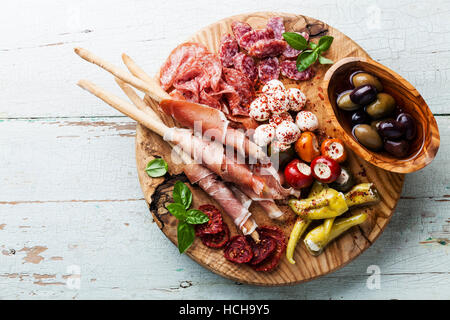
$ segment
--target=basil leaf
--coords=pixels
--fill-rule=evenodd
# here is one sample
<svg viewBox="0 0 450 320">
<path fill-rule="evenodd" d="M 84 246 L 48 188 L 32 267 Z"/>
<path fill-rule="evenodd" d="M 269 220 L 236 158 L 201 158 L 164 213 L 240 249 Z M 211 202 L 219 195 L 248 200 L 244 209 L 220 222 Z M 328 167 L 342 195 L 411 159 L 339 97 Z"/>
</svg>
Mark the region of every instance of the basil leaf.
<svg viewBox="0 0 450 320">
<path fill-rule="evenodd" d="M 283 37 L 289 45 L 293 48 L 297 50 L 303 50 L 307 48 L 307 40 L 301 35 L 294 32 L 285 32 L 284 34 L 283 32 Z"/>
<path fill-rule="evenodd" d="M 324 57 L 320 55 L 319 55 L 318 59 L 320 64 L 332 64 L 335 62 L 331 60 Z"/>
<path fill-rule="evenodd" d="M 177 181 L 174 186 L 173 195 L 174 200 L 175 202 L 183 205 L 186 210 L 189 208 L 192 202 L 192 194 L 190 190 L 183 182 L 179 181 Z"/>
<path fill-rule="evenodd" d="M 316 61 L 318 57 L 318 53 L 315 51 L 312 51 L 308 50 L 299 55 L 297 59 L 297 70 L 300 72 L 304 71 Z"/>
<path fill-rule="evenodd" d="M 312 49 L 316 49 L 318 45 L 317 44 L 313 42 L 309 42 L 309 47 Z"/>
<path fill-rule="evenodd" d="M 321 37 L 318 43 L 318 47 L 316 49 L 320 51 L 321 52 L 323 52 L 329 49 L 334 39 L 333 37 L 329 36 L 325 36 Z"/>
<path fill-rule="evenodd" d="M 185 222 L 186 216 L 187 216 L 186 211 L 183 205 L 178 203 L 171 203 L 166 206 L 166 207 L 170 213 L 174 216 L 179 220 L 183 222 L 184 220 Z"/>
<path fill-rule="evenodd" d="M 178 247 L 180 254 L 184 253 L 192 244 L 195 238 L 195 231 L 193 226 L 188 224 L 184 222 L 179 222 L 177 228 L 177 233 Z"/>
<path fill-rule="evenodd" d="M 192 209 L 187 211 L 187 217 L 185 221 L 190 224 L 201 224 L 205 223 L 209 221 L 209 217 L 201 211 L 196 209 Z"/>
<path fill-rule="evenodd" d="M 168 166 L 166 162 L 162 159 L 160 158 L 156 158 L 150 161 L 149 161 L 147 165 L 145 170 L 147 174 L 151 177 L 160 177 L 166 174 L 168 170 Z"/>
</svg>

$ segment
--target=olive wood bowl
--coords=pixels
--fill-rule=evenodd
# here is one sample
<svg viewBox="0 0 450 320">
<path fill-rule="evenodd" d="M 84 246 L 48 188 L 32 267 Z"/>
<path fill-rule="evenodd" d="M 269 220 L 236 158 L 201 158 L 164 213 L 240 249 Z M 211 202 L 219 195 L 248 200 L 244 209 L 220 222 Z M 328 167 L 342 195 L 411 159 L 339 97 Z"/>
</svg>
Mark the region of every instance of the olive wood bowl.
<svg viewBox="0 0 450 320">
<path fill-rule="evenodd" d="M 417 90 L 407 81 L 399 75 L 385 66 L 367 58 L 348 57 L 338 61 L 326 72 L 324 79 L 325 95 L 328 102 L 328 107 L 332 109 L 332 122 L 349 148 L 366 161 L 378 167 L 391 172 L 402 173 L 409 173 L 417 171 L 428 165 L 436 156 L 440 143 L 440 138 L 437 123 L 427 104 Z M 385 92 L 393 96 L 401 110 L 408 113 L 415 119 L 417 130 L 416 138 L 412 142 L 409 155 L 404 158 L 397 158 L 384 151 L 371 151 L 358 142 L 352 133 L 352 127 L 350 123 L 345 117 L 345 112 L 339 109 L 336 102 L 338 94 L 342 92 L 343 82 L 349 83 L 349 75 L 360 69 L 377 77 L 383 85 Z"/>
</svg>

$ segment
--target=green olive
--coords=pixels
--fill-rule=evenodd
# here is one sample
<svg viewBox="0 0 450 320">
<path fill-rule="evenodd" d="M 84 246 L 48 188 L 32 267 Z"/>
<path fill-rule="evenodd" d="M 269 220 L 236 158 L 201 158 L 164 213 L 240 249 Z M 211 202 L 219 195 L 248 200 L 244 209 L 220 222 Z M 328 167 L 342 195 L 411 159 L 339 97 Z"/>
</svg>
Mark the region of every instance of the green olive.
<svg viewBox="0 0 450 320">
<path fill-rule="evenodd" d="M 374 76 L 368 73 L 364 72 L 362 72 L 354 74 L 351 80 L 354 86 L 355 87 L 359 87 L 365 85 L 370 85 L 374 86 L 377 90 L 378 92 L 382 92 L 383 90 L 383 86 L 379 80 Z"/>
<path fill-rule="evenodd" d="M 376 130 L 371 126 L 366 124 L 362 124 L 355 126 L 353 129 L 353 133 L 354 135 L 361 144 L 368 148 L 372 150 L 379 150 L 383 147 L 383 142 L 380 136 Z"/>
<path fill-rule="evenodd" d="M 350 98 L 350 94 L 352 91 L 350 90 L 348 91 L 346 91 L 339 95 L 337 99 L 337 104 L 340 109 L 347 111 L 351 111 L 356 110 L 360 108 L 360 106 L 352 102 Z"/>
<path fill-rule="evenodd" d="M 389 116 L 395 109 L 396 103 L 394 98 L 390 95 L 386 93 L 380 93 L 378 94 L 377 95 L 377 99 L 366 107 L 366 112 L 374 119 L 378 119 Z"/>
</svg>

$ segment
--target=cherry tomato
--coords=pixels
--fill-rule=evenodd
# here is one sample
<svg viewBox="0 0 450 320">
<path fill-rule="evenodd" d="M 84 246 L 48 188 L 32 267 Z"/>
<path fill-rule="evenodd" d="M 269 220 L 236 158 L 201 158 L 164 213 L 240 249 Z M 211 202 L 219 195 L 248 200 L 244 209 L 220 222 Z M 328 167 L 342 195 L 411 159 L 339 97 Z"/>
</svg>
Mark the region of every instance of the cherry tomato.
<svg viewBox="0 0 450 320">
<path fill-rule="evenodd" d="M 314 133 L 310 132 L 303 132 L 300 137 L 295 144 L 295 149 L 297 153 L 302 160 L 306 162 L 310 162 L 316 157 L 320 155 L 320 153 L 317 139 Z"/>
<path fill-rule="evenodd" d="M 309 187 L 312 183 L 314 179 L 312 175 L 312 171 L 310 167 L 306 164 L 297 159 L 292 161 L 285 167 L 284 174 L 286 182 L 292 187 L 298 189 Z"/>
<path fill-rule="evenodd" d="M 340 163 L 344 162 L 347 158 L 347 153 L 343 143 L 342 140 L 336 138 L 334 139 L 328 139 L 324 140 L 321 146 L 321 154 L 324 156 L 336 161 Z"/>
<path fill-rule="evenodd" d="M 312 174 L 319 182 L 326 183 L 331 183 L 335 181 L 339 176 L 341 172 L 341 168 L 338 162 L 332 159 L 328 158 L 324 156 L 319 156 L 314 159 L 311 164 Z"/>
</svg>

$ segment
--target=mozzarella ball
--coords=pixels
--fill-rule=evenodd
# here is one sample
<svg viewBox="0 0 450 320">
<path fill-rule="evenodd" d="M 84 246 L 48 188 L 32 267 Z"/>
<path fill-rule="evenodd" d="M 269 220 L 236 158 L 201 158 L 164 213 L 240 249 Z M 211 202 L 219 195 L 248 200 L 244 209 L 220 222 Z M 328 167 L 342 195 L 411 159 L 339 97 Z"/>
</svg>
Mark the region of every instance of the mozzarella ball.
<svg viewBox="0 0 450 320">
<path fill-rule="evenodd" d="M 265 121 L 269 119 L 270 115 L 270 109 L 268 100 L 266 96 L 263 95 L 258 97 L 250 104 L 249 111 L 249 116 L 258 121 Z"/>
<path fill-rule="evenodd" d="M 274 114 L 280 114 L 288 111 L 289 109 L 289 102 L 288 97 L 286 91 L 276 91 L 274 92 L 266 95 L 268 100 L 268 103 L 270 107 L 270 111 Z"/>
<path fill-rule="evenodd" d="M 292 122 L 286 121 L 282 121 L 276 128 L 275 135 L 277 139 L 277 141 L 281 142 L 283 144 L 289 144 L 293 143 L 298 140 L 299 136 L 300 136 L 301 132 L 296 124 Z"/>
<path fill-rule="evenodd" d="M 263 147 L 269 144 L 275 137 L 275 129 L 272 125 L 268 124 L 264 124 L 259 126 L 255 129 L 253 136 L 253 139 L 256 144 L 262 147 Z"/>
<path fill-rule="evenodd" d="M 278 80 L 274 79 L 275 80 L 271 80 L 264 85 L 261 91 L 266 94 L 271 94 L 277 91 L 285 91 L 285 88 L 282 82 Z"/>
<path fill-rule="evenodd" d="M 287 90 L 287 94 L 289 102 L 289 109 L 292 111 L 297 111 L 295 112 L 302 110 L 306 103 L 306 97 L 305 95 L 300 89 L 296 88 L 290 88 Z"/>
<path fill-rule="evenodd" d="M 272 154 L 274 154 L 286 151 L 287 150 L 290 148 L 290 144 L 284 144 L 279 141 L 273 141 L 271 145 L 271 150 Z"/>
<path fill-rule="evenodd" d="M 284 113 L 273 115 L 272 116 L 269 120 L 269 124 L 271 124 L 275 126 L 275 127 L 279 125 L 282 121 L 285 121 L 294 122 L 294 120 L 292 116 L 287 112 L 284 112 Z"/>
<path fill-rule="evenodd" d="M 301 131 L 313 131 L 319 128 L 319 124 L 318 120 L 315 114 L 309 111 L 301 111 L 297 114 L 296 119 L 296 123 L 298 127 Z"/>
</svg>

